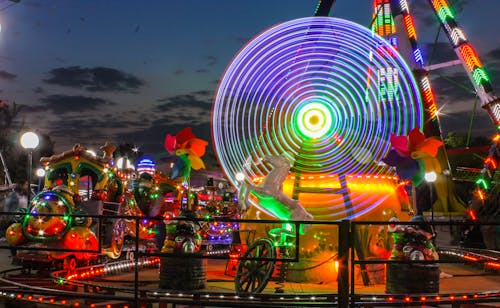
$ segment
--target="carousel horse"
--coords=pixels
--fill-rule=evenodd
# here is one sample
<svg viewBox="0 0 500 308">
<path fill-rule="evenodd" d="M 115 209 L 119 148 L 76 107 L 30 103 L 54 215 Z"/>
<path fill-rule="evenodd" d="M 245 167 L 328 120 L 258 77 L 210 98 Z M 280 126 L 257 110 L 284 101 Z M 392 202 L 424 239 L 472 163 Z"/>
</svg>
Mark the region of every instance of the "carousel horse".
<svg viewBox="0 0 500 308">
<path fill-rule="evenodd" d="M 253 204 L 257 206 L 262 210 L 267 213 L 282 220 L 313 220 L 313 216 L 305 210 L 303 206 L 298 201 L 291 198 L 284 193 L 281 188 L 290 171 L 290 162 L 284 154 L 277 156 L 265 156 L 265 161 L 271 164 L 273 168 L 260 185 L 256 186 L 251 183 L 244 182 L 240 188 L 239 199 L 239 206 L 241 211 L 245 211 Z M 250 194 L 258 200 L 259 202 L 249 201 Z"/>
</svg>

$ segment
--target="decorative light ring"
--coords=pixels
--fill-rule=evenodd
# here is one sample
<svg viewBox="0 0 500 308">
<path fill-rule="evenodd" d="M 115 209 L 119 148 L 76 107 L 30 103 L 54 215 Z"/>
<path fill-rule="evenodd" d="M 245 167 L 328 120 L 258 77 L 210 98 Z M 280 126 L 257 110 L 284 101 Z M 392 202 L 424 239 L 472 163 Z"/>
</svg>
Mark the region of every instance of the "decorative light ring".
<svg viewBox="0 0 500 308">
<path fill-rule="evenodd" d="M 378 163 L 390 149 L 389 134 L 404 135 L 415 126 L 422 125 L 423 111 L 420 95 L 412 73 L 404 61 L 385 40 L 360 25 L 345 20 L 329 17 L 309 17 L 290 21 L 274 26 L 255 37 L 242 48 L 230 63 L 221 79 L 214 100 L 212 114 L 212 133 L 215 150 L 222 167 L 232 184 L 239 188 L 237 177 L 245 176 L 252 179 L 266 175 L 272 167 L 258 162 L 266 155 L 277 155 L 287 152 L 293 160 L 292 172 L 298 174 L 347 174 L 378 173 L 382 170 Z"/>
</svg>

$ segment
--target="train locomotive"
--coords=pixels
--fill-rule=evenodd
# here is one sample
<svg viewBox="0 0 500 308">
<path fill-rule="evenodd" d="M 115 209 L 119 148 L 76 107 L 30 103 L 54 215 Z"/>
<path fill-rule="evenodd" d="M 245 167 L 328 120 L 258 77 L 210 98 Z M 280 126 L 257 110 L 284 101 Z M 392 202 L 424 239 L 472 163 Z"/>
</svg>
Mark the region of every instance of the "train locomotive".
<svg viewBox="0 0 500 308">
<path fill-rule="evenodd" d="M 43 190 L 34 196 L 27 209 L 20 209 L 16 218 L 16 222 L 9 226 L 6 232 L 6 238 L 9 245 L 17 250 L 12 261 L 27 267 L 32 267 L 49 264 L 58 268 L 73 269 L 79 264 L 89 264 L 101 258 L 116 259 L 122 255 L 126 237 L 139 238 L 142 247 L 154 248 L 154 239 L 156 231 L 152 222 L 146 219 L 132 218 L 144 216 L 136 202 L 133 191 L 126 187 L 127 183 L 119 177 L 113 158 L 114 146 L 107 144 L 100 148 L 104 154 L 98 156 L 77 144 L 71 150 L 49 157 L 42 157 L 40 161 L 47 171 Z M 139 222 L 138 229 L 135 222 Z"/>
</svg>

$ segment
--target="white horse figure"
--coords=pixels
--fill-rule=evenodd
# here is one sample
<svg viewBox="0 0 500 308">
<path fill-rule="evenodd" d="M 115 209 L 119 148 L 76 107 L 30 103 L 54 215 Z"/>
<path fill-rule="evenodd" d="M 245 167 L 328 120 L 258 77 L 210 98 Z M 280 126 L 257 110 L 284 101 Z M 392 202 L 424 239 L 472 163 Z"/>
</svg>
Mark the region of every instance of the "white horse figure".
<svg viewBox="0 0 500 308">
<path fill-rule="evenodd" d="M 282 191 L 282 185 L 289 173 L 290 169 L 290 162 L 286 156 L 283 154 L 278 156 L 265 156 L 265 161 L 271 164 L 273 168 L 260 185 L 256 186 L 251 183 L 245 182 L 242 185 L 239 192 L 239 205 L 241 210 L 247 210 L 251 204 L 248 201 L 249 194 L 253 191 L 259 194 L 271 197 L 283 205 L 290 213 L 290 217 L 287 219 L 296 220 L 313 220 L 313 216 L 305 210 L 303 206 L 298 201 L 291 198 Z M 266 212 L 272 214 L 273 216 L 277 216 L 271 209 L 265 208 L 262 204 L 258 205 Z M 277 218 L 283 219 L 281 216 Z"/>
</svg>

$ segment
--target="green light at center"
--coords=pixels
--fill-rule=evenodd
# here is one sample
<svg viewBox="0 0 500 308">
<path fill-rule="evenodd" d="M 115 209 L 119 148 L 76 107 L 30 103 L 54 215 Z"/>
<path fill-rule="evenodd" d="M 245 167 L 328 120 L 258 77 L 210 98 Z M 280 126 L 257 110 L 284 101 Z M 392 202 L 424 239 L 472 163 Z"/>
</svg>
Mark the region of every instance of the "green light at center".
<svg viewBox="0 0 500 308">
<path fill-rule="evenodd" d="M 312 102 L 303 105 L 300 108 L 295 119 L 295 124 L 298 129 L 299 133 L 305 137 L 315 139 L 322 137 L 330 131 L 333 123 L 332 118 L 332 114 L 330 109 L 327 105 L 320 103 L 316 102 Z"/>
</svg>

